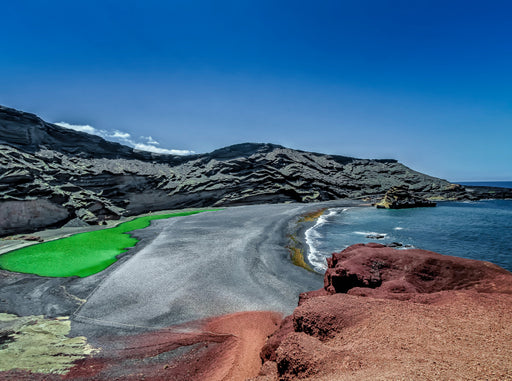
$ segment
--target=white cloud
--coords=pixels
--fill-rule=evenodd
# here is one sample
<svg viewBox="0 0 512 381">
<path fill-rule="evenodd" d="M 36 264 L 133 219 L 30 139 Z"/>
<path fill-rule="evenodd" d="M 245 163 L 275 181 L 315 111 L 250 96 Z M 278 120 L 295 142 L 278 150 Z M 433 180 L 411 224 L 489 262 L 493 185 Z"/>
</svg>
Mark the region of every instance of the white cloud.
<svg viewBox="0 0 512 381">
<path fill-rule="evenodd" d="M 146 140 L 148 144 L 153 145 L 160 145 L 158 144 L 160 143 L 155 140 L 150 136 L 144 137 L 146 136 L 142 136 L 141 138 Z"/>
<path fill-rule="evenodd" d="M 113 140 L 132 147 L 135 149 L 152 152 L 160 154 L 187 155 L 195 153 L 194 151 L 184 150 L 168 149 L 157 147 L 160 143 L 150 136 L 145 137 L 143 136 L 139 139 L 145 140 L 145 142 L 137 142 L 131 139 L 131 134 L 118 130 L 111 131 L 101 130 L 89 125 L 76 125 L 65 122 L 59 122 L 53 124 L 66 128 L 99 136 L 107 140 Z"/>
<path fill-rule="evenodd" d="M 114 138 L 123 139 L 121 140 L 126 140 L 130 138 L 132 136 L 128 133 L 124 132 L 116 130 L 115 130 L 113 134 L 109 135 L 109 137 Z"/>
<path fill-rule="evenodd" d="M 59 123 L 54 123 L 59 126 L 77 131 L 78 131 L 101 136 L 101 131 L 100 131 L 93 127 L 89 125 L 76 125 L 70 124 L 66 122 L 57 122 Z"/>
<path fill-rule="evenodd" d="M 165 149 L 148 144 L 142 143 L 136 143 L 134 146 L 135 149 L 147 151 L 162 154 L 183 155 L 187 155 L 195 153 L 194 151 L 187 150 Z"/>
</svg>

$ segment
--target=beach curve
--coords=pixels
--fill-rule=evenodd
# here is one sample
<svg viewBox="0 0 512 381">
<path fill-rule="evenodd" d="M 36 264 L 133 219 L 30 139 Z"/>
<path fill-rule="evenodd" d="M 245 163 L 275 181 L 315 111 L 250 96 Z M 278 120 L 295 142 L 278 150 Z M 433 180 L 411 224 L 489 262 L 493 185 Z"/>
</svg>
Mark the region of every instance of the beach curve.
<svg viewBox="0 0 512 381">
<path fill-rule="evenodd" d="M 299 293 L 321 286 L 323 277 L 296 267 L 290 262 L 288 253 L 283 244 L 290 220 L 311 208 L 303 205 L 282 204 L 234 207 L 212 213 L 204 213 L 184 218 L 179 217 L 154 223 L 149 227 L 134 234 L 147 244 L 110 274 L 94 291 L 74 315 L 74 319 L 101 322 L 110 325 L 128 325 L 151 328 L 158 328 L 204 318 L 243 311 L 271 310 L 287 314 L 294 310 Z"/>
<path fill-rule="evenodd" d="M 124 345 L 121 338 L 134 334 L 132 345 L 136 347 L 142 344 L 139 340 L 143 335 L 172 330 L 179 325 L 188 324 L 188 328 L 203 335 L 210 326 L 219 328 L 223 335 L 242 337 L 234 344 L 224 343 L 223 355 L 227 362 L 222 377 L 248 372 L 254 375 L 255 367 L 240 367 L 249 357 L 254 365 L 259 355 L 259 345 L 253 346 L 250 337 L 257 337 L 259 342 L 270 333 L 279 320 L 276 316 L 291 314 L 296 306 L 299 293 L 322 287 L 323 277 L 292 264 L 286 245 L 289 234 L 297 234 L 297 221 L 300 216 L 323 207 L 338 206 L 341 202 L 310 204 L 276 204 L 230 207 L 223 210 L 153 222 L 150 227 L 132 233 L 141 241 L 123 259 L 101 273 L 85 278 L 47 278 L 30 275 L 4 272 L 5 294 L 11 298 L 2 303 L 5 310 L 22 315 L 41 313 L 55 316 L 70 315 L 72 336 L 85 336 L 91 344 L 103 348 L 102 353 L 95 356 L 98 361 L 109 359 L 110 363 L 122 363 L 123 358 L 109 357 L 111 349 Z M 184 346 L 161 355 L 174 357 L 189 353 L 192 347 Z M 260 332 L 256 327 L 248 328 L 247 324 L 257 317 L 262 322 Z M 26 295 L 42 295 L 39 303 L 32 303 Z M 244 356 L 234 356 L 234 347 L 244 348 Z M 139 361 L 145 361 L 144 348 L 139 348 L 142 352 Z M 155 364 L 163 365 L 167 362 L 159 357 Z M 62 298 L 54 291 L 62 289 L 65 294 Z M 195 345 L 206 345 L 210 339 Z M 68 376 L 73 380 L 75 369 Z M 212 323 L 216 319 L 222 323 Z"/>
</svg>

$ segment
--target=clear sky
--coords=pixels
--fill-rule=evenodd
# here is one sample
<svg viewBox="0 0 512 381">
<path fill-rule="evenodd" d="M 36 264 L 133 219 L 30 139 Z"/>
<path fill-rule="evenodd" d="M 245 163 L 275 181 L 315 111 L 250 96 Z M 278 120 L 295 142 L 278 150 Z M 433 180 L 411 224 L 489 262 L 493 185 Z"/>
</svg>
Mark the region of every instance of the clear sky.
<svg viewBox="0 0 512 381">
<path fill-rule="evenodd" d="M 22 0 L 2 2 L 0 30 L 0 104 L 38 114 L 45 120 L 80 125 L 104 136 L 114 136 L 133 145 L 202 152 L 241 142 L 269 142 L 303 150 L 368 158 L 395 158 L 414 169 L 454 181 L 487 180 L 512 180 L 512 1 L 431 0 L 427 1 L 342 0 L 294 1 L 265 0 L 201 1 L 108 1 L 39 1 Z"/>
</svg>

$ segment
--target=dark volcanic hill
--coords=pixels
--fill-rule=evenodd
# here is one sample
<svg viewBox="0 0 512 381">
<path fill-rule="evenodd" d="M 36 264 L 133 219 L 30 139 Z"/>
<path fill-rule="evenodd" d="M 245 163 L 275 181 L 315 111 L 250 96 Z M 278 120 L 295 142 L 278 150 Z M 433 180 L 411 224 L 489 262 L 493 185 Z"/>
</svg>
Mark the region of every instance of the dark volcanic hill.
<svg viewBox="0 0 512 381">
<path fill-rule="evenodd" d="M 29 231 L 45 227 L 62 225 L 77 218 L 88 223 L 98 223 L 106 219 L 115 219 L 121 216 L 174 208 L 238 205 L 255 203 L 308 202 L 348 198 L 360 198 L 382 194 L 392 186 L 408 186 L 410 190 L 427 196 L 458 197 L 464 193 L 463 189 L 446 181 L 414 171 L 395 160 L 369 160 L 299 151 L 272 144 L 245 143 L 227 147 L 205 154 L 186 156 L 162 155 L 133 149 L 117 143 L 109 142 L 97 136 L 67 129 L 45 122 L 35 115 L 0 106 L 0 235 Z"/>
</svg>

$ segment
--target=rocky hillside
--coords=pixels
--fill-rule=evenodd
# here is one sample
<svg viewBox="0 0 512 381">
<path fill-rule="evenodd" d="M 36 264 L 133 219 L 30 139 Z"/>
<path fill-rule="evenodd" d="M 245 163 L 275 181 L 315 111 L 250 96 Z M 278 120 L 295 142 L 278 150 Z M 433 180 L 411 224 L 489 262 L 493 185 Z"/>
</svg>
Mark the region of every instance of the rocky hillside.
<svg viewBox="0 0 512 381">
<path fill-rule="evenodd" d="M 272 144 L 245 143 L 224 148 L 205 154 L 186 156 L 162 155 L 138 150 L 105 140 L 97 136 L 67 129 L 45 122 L 35 115 L 0 106 L 0 235 L 31 231 L 44 227 L 57 226 L 69 223 L 100 223 L 107 219 L 116 219 L 121 216 L 174 208 L 236 205 L 257 203 L 308 202 L 347 198 L 362 198 L 384 194 L 391 186 L 408 186 L 410 190 L 431 197 L 460 197 L 464 189 L 446 181 L 414 171 L 395 160 L 371 160 L 299 151 Z"/>
</svg>

